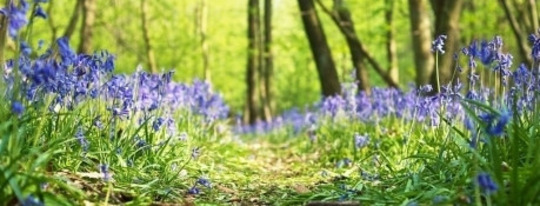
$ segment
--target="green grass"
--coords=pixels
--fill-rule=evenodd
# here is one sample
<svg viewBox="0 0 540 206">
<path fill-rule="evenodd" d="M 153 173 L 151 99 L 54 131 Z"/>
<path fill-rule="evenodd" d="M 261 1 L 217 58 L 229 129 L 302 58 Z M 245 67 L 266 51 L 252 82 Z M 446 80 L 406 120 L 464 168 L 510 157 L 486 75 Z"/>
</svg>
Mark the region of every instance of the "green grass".
<svg viewBox="0 0 540 206">
<path fill-rule="evenodd" d="M 22 116 L 13 115 L 7 106 L 0 107 L 1 121 L 0 163 L 1 203 L 22 201 L 30 194 L 45 201 L 46 205 L 77 205 L 86 203 L 131 205 L 176 203 L 221 205 L 225 204 L 248 205 L 299 205 L 314 201 L 357 201 L 363 204 L 380 204 L 405 205 L 415 202 L 426 204 L 476 204 L 532 203 L 538 201 L 539 186 L 535 183 L 540 177 L 537 171 L 540 165 L 538 152 L 539 122 L 537 116 L 523 117 L 516 116 L 507 129 L 509 138 L 492 138 L 485 144 L 480 144 L 476 150 L 469 147 L 469 133 L 462 128 L 443 124 L 438 127 L 429 127 L 413 122 L 406 123 L 394 118 L 385 119 L 375 124 L 348 120 L 328 121 L 316 130 L 316 141 L 310 141 L 306 133 L 293 134 L 291 129 L 283 129 L 261 136 L 238 136 L 225 129 L 227 122 L 218 121 L 209 125 L 201 123 L 201 119 L 186 111 L 175 114 L 179 130 L 189 134 L 186 141 L 168 137 L 163 131 L 151 132 L 150 120 L 140 124 L 133 121 L 105 122 L 106 128 L 99 129 L 91 124 L 90 117 L 100 114 L 106 120 L 106 111 L 92 107 L 92 101 L 72 111 L 61 111 L 57 116 L 38 108 L 28 108 Z M 492 196 L 480 195 L 474 178 L 481 171 L 488 171 L 496 180 L 500 190 Z M 357 132 L 369 134 L 368 146 L 355 150 L 352 136 Z M 212 184 L 211 188 L 199 186 L 201 193 L 193 196 L 187 193 L 200 177 L 208 178 Z M 83 128 L 89 145 L 87 153 L 75 136 L 79 127 Z M 99 168 L 101 164 L 108 164 L 113 178 L 105 182 Z M 200 147 L 201 155 L 195 159 L 191 157 L 192 148 Z M 115 125 L 113 138 L 107 134 L 111 125 Z M 136 146 L 139 139 L 146 140 L 146 145 Z M 345 157 L 353 161 L 343 165 Z M 489 107 L 477 107 L 489 111 Z"/>
</svg>

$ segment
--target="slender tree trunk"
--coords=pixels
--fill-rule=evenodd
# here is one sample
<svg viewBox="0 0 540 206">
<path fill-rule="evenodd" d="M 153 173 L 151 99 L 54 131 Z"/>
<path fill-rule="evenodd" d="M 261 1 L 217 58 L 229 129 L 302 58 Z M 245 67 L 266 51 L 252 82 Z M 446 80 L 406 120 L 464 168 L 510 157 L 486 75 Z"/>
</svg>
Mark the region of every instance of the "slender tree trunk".
<svg viewBox="0 0 540 206">
<path fill-rule="evenodd" d="M 201 0 L 198 2 L 197 15 L 197 32 L 200 38 L 200 41 L 201 51 L 203 62 L 203 79 L 207 81 L 207 82 L 211 82 L 211 72 L 209 66 L 210 61 L 209 46 L 207 40 L 207 25 L 208 7 L 206 1 L 207 0 Z"/>
<path fill-rule="evenodd" d="M 157 73 L 158 71 L 152 46 L 151 41 L 149 34 L 149 28 L 147 20 L 148 12 L 148 7 L 147 2 L 146 0 L 142 0 L 140 1 L 141 13 L 141 23 L 144 43 L 146 48 L 147 67 L 151 70 L 150 71 L 153 73 Z"/>
<path fill-rule="evenodd" d="M 533 32 L 537 32 L 540 27 L 539 24 L 540 19 L 539 18 L 537 10 L 536 1 L 537 0 L 528 0 L 528 5 L 530 12 L 530 16 L 533 28 Z"/>
<path fill-rule="evenodd" d="M 415 66 L 416 76 L 415 81 L 418 86 L 424 85 L 429 83 L 431 75 L 433 71 L 433 59 L 431 51 L 431 35 L 429 15 L 427 12 L 428 3 L 427 0 L 409 0 L 409 14 L 411 26 L 412 42 L 413 50 L 415 59 Z"/>
<path fill-rule="evenodd" d="M 370 94 L 370 89 L 369 80 L 366 67 L 364 63 L 365 58 L 363 53 L 361 49 L 361 44 L 358 38 L 354 27 L 354 23 L 351 17 L 350 11 L 348 9 L 344 4 L 344 0 L 334 0 L 334 10 L 337 15 L 339 21 L 339 25 L 343 28 L 343 31 L 351 35 L 344 35 L 350 51 L 351 56 L 351 60 L 355 68 L 355 73 L 359 91 L 364 91 Z"/>
<path fill-rule="evenodd" d="M 438 61 L 439 73 L 441 86 L 450 83 L 454 69 L 455 60 L 454 59 L 454 53 L 458 52 L 460 35 L 459 28 L 459 22 L 461 10 L 463 4 L 463 0 L 432 0 L 432 5 L 433 9 L 436 14 L 435 27 L 435 35 L 447 34 L 447 39 L 445 43 L 445 54 L 443 55 L 439 54 Z M 432 71 L 431 78 L 431 84 L 436 85 L 437 80 L 436 73 Z"/>
<path fill-rule="evenodd" d="M 271 48 L 272 40 L 272 0 L 264 0 L 264 34 L 263 38 L 264 42 L 263 48 L 264 66 L 264 73 L 263 82 L 265 98 L 263 104 L 265 120 L 270 122 L 272 119 L 272 115 L 274 106 L 272 99 L 273 98 L 272 93 L 273 64 L 273 57 Z"/>
<path fill-rule="evenodd" d="M 508 2 L 508 0 L 499 0 L 500 3 L 510 24 L 516 40 L 518 45 L 519 45 L 519 50 L 521 58 L 522 58 L 530 64 L 532 63 L 532 59 L 530 56 L 530 48 L 527 41 L 527 32 L 531 32 L 529 31 L 523 31 L 523 30 L 516 17 L 512 11 Z M 538 18 L 535 19 L 537 20 L 532 22 L 536 22 L 536 27 L 538 24 Z M 532 31 L 535 32 L 537 31 Z"/>
<path fill-rule="evenodd" d="M 81 31 L 79 48 L 78 49 L 79 53 L 87 53 L 87 54 L 92 52 L 92 48 L 93 30 L 95 19 L 95 7 L 96 1 L 94 0 L 84 0 L 84 2 L 82 6 L 83 15 Z"/>
<path fill-rule="evenodd" d="M 362 76 L 367 76 L 367 73 L 358 72 L 361 67 L 356 65 L 358 62 L 359 66 L 363 62 L 358 60 L 365 59 L 367 61 L 389 86 L 396 88 L 400 87 L 377 62 L 363 46 L 361 42 L 358 38 L 354 29 L 352 21 L 350 18 L 350 14 L 347 14 L 342 12 L 336 11 L 342 9 L 338 6 L 341 4 L 339 0 L 332 11 L 326 7 L 324 5 L 320 0 L 316 2 L 322 7 L 323 11 L 329 15 L 337 26 L 341 32 L 345 37 L 349 47 L 351 54 L 351 58 L 356 68 L 356 79 L 361 80 Z M 359 83 L 366 82 L 367 84 L 367 81 L 359 81 Z M 361 85 L 359 85 L 359 89 L 361 89 Z"/>
<path fill-rule="evenodd" d="M 71 37 L 75 31 L 76 28 L 79 21 L 80 14 L 82 13 L 83 8 L 84 0 L 76 0 L 76 1 L 70 20 L 66 29 L 63 36 L 69 38 L 67 39 L 71 38 Z M 55 40 L 53 42 L 57 40 L 55 38 Z"/>
<path fill-rule="evenodd" d="M 246 84 L 247 88 L 246 101 L 246 113 L 244 121 L 250 123 L 255 123 L 258 117 L 258 111 L 257 78 L 257 71 L 260 64 L 259 60 L 259 56 L 260 56 L 258 47 L 260 46 L 259 15 L 259 0 L 248 0 L 248 29 L 247 33 L 248 41 L 248 55 L 246 73 Z"/>
<path fill-rule="evenodd" d="M 326 37 L 323 30 L 322 25 L 315 9 L 313 0 L 298 0 L 299 7 L 301 12 L 304 29 L 310 44 L 312 54 L 314 58 L 320 81 L 323 95 L 327 97 L 341 93 L 341 87 L 335 65 L 331 55 L 331 51 L 327 43 Z"/>
<path fill-rule="evenodd" d="M 394 5 L 394 0 L 386 0 L 386 6 L 385 17 L 386 23 L 388 27 L 387 34 L 386 51 L 387 49 L 387 61 L 389 62 L 388 73 L 391 78 L 397 83 L 399 83 L 399 71 L 398 67 L 397 46 L 394 36 L 394 23 L 393 19 Z"/>
</svg>

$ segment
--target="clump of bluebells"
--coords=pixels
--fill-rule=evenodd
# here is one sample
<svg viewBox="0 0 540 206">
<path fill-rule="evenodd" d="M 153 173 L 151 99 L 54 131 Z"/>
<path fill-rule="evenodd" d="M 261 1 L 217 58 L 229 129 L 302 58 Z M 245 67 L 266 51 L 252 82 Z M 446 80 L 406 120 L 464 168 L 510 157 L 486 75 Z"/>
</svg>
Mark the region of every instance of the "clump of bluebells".
<svg viewBox="0 0 540 206">
<path fill-rule="evenodd" d="M 242 134 L 281 134 L 286 131 L 295 134 L 304 133 L 312 143 L 316 138 L 324 149 L 332 143 L 332 148 L 326 151 L 334 153 L 328 160 L 336 163 L 336 167 L 340 168 L 350 164 L 357 164 L 357 151 L 367 146 L 369 141 L 375 142 L 368 152 L 377 153 L 381 148 L 379 144 L 380 138 L 395 136 L 406 140 L 402 147 L 408 147 L 411 141 L 422 141 L 422 146 L 426 144 L 422 138 L 414 136 L 431 135 L 436 136 L 436 143 L 440 149 L 439 158 L 446 158 L 449 145 L 459 147 L 455 160 L 461 162 L 469 168 L 467 175 L 472 181 L 471 187 L 475 187 L 482 191 L 475 199 L 480 200 L 488 195 L 497 196 L 499 203 L 516 203 L 520 201 L 540 201 L 536 199 L 530 200 L 514 200 L 507 198 L 503 192 L 496 193 L 508 182 L 512 181 L 510 188 L 520 192 L 520 186 L 526 187 L 531 185 L 519 185 L 519 180 L 508 178 L 500 168 L 508 162 L 514 162 L 513 166 L 509 167 L 514 178 L 526 176 L 533 182 L 538 177 L 515 168 L 528 168 L 527 164 L 535 164 L 534 156 L 538 133 L 538 117 L 540 106 L 538 99 L 540 91 L 540 35 L 534 34 L 529 37 L 532 47 L 533 65 L 515 64 L 512 55 L 503 51 L 503 39 L 497 36 L 490 40 L 475 41 L 462 49 L 460 54 L 465 56 L 466 66 L 457 65 L 454 72 L 456 79 L 445 85 L 440 85 L 440 93 L 433 95 L 433 85 L 412 85 L 404 91 L 393 88 L 373 88 L 369 94 L 363 91 L 358 92 L 354 83 L 346 83 L 341 87 L 345 89 L 341 95 L 324 98 L 302 111 L 296 108 L 285 112 L 270 122 L 257 122 L 253 125 L 238 125 L 234 132 Z M 447 37 L 442 35 L 433 42 L 433 51 L 440 55 L 444 54 L 444 41 Z M 403 133 L 390 135 L 384 127 L 388 124 L 394 127 L 404 127 L 397 130 Z M 357 131 L 358 124 L 362 128 L 370 130 L 351 134 L 350 131 Z M 416 151 L 404 150 L 406 156 L 414 156 Z M 353 136 L 353 150 L 350 149 L 350 135 Z M 519 192 L 512 193 L 514 199 L 520 198 Z M 354 153 L 355 160 L 350 161 L 347 157 Z M 347 144 L 337 144 L 338 140 Z M 449 172 L 444 169 L 440 174 Z M 468 195 L 475 193 L 468 190 Z M 533 198 L 538 195 L 528 195 Z M 321 133 L 328 130 L 332 132 Z"/>
<path fill-rule="evenodd" d="M 0 83 L 0 92 L 8 103 L 7 110 L 21 122 L 20 128 L 37 128 L 36 140 L 32 140 L 28 137 L 18 138 L 18 133 L 30 136 L 30 132 L 15 132 L 13 140 L 32 141 L 19 143 L 26 146 L 51 147 L 55 138 L 68 138 L 62 142 L 63 151 L 73 152 L 82 166 L 76 165 L 79 169 L 100 172 L 103 182 L 112 182 L 112 173 L 119 165 L 137 170 L 138 164 L 148 164 L 143 161 L 137 161 L 143 156 L 169 155 L 177 161 L 181 159 L 178 154 L 185 153 L 185 160 L 197 159 L 202 151 L 195 145 L 187 145 L 188 135 L 178 128 L 188 122 L 194 127 L 200 126 L 195 133 L 201 135 L 227 117 L 229 110 L 221 95 L 213 91 L 209 82 L 194 80 L 191 84 L 175 82 L 172 71 L 158 74 L 147 73 L 139 67 L 136 72 L 129 74 L 115 74 L 115 56 L 105 51 L 99 51 L 89 54 L 78 54 L 71 47 L 67 38 L 63 37 L 56 40 L 55 45 L 41 53 L 23 40 L 31 37 L 22 36 L 26 25 L 31 26 L 32 19 L 28 20 L 27 16 L 43 18 L 48 18 L 41 6 L 46 0 L 36 0 L 29 4 L 23 0 L 13 0 L 4 8 L 0 10 L 0 14 L 8 18 L 7 30 L 9 35 L 19 46 L 19 52 L 2 67 L 3 79 Z M 199 179 L 199 184 L 210 187 L 209 179 Z M 72 157 L 67 155 L 60 155 L 60 159 Z M 108 162 L 99 165 L 95 162 Z M 115 173 L 115 177 L 124 175 Z M 1 140 L 0 144 L 8 144 Z M 1 188 L 5 193 L 9 190 Z M 67 122 L 73 125 L 63 125 Z M 47 117 L 47 121 L 40 120 Z"/>
</svg>

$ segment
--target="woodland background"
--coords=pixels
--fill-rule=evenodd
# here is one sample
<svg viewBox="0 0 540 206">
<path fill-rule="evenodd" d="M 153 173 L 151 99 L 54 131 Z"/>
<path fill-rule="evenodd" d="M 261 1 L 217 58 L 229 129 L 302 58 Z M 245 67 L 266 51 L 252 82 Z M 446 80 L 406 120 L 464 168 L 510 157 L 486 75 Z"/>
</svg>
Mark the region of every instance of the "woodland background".
<svg viewBox="0 0 540 206">
<path fill-rule="evenodd" d="M 352 71 L 360 67 L 369 81 L 364 86 L 386 86 L 390 83 L 381 77 L 386 75 L 402 89 L 407 90 L 409 83 L 423 84 L 430 83 L 430 76 L 434 63 L 434 55 L 430 50 L 433 39 L 441 34 L 447 34 L 449 38 L 445 49 L 448 53 L 439 57 L 442 79 L 453 71 L 452 54 L 460 51 L 459 45 L 467 45 L 473 40 L 492 39 L 496 33 L 505 39 L 504 50 L 521 55 L 513 57 L 515 63 L 530 61 L 522 58 L 530 53 L 526 37 L 538 29 L 538 6 L 534 0 L 396 0 L 373 1 L 367 0 L 334 1 L 252 0 L 142 0 L 138 1 L 120 0 L 50 0 L 45 9 L 49 17 L 33 26 L 31 45 L 37 45 L 43 40 L 45 49 L 60 36 L 70 36 L 70 41 L 79 51 L 88 53 L 105 49 L 117 56 L 117 72 L 133 72 L 140 63 L 144 69 L 152 72 L 174 70 L 174 79 L 181 81 L 190 81 L 196 78 L 211 82 L 215 90 L 220 91 L 231 108 L 231 117 L 241 113 L 248 114 L 245 121 L 267 118 L 292 107 L 302 107 L 319 99 L 321 94 L 331 95 L 333 91 L 322 91 L 320 84 L 327 80 L 317 72 L 334 68 L 317 68 L 306 33 L 302 18 L 299 4 L 304 4 L 305 15 L 317 14 L 326 38 L 339 82 L 354 81 L 356 77 L 351 76 Z M 346 30 L 351 32 L 363 49 L 358 66 L 353 63 Z M 14 42 L 8 42 L 7 55 L 12 55 L 16 48 Z M 373 61 L 383 70 L 383 75 L 375 72 Z M 372 58 L 372 62 L 366 60 L 367 54 Z"/>
</svg>

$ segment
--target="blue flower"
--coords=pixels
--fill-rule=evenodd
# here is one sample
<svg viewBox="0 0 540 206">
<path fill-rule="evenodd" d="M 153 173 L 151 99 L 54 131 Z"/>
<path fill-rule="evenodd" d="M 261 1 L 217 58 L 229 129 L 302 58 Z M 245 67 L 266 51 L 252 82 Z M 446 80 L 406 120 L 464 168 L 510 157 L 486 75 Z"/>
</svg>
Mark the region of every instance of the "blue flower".
<svg viewBox="0 0 540 206">
<path fill-rule="evenodd" d="M 17 101 L 13 101 L 11 106 L 11 110 L 14 114 L 21 115 L 24 111 L 25 109 L 23 104 L 22 106 L 22 103 Z"/>
<path fill-rule="evenodd" d="M 62 37 L 57 40 L 57 43 L 63 66 L 64 65 L 70 65 L 74 63 L 77 61 L 77 56 L 75 52 L 71 49 L 69 43 L 69 39 L 66 37 Z"/>
<path fill-rule="evenodd" d="M 479 187 L 487 194 L 491 194 L 497 191 L 498 189 L 498 187 L 495 182 L 491 179 L 490 175 L 484 172 L 477 174 L 476 180 Z"/>
<path fill-rule="evenodd" d="M 445 52 L 443 46 L 444 46 L 444 42 L 447 38 L 447 35 L 439 35 L 432 43 L 432 52 L 441 52 L 439 53 L 444 54 Z"/>
<path fill-rule="evenodd" d="M 22 206 L 44 206 L 45 204 L 38 199 L 31 195 L 28 195 L 21 203 Z"/>
<path fill-rule="evenodd" d="M 28 10 L 28 5 L 25 0 L 20 0 L 20 5 L 18 8 L 15 4 L 15 0 L 12 0 L 7 7 L 0 10 L 0 14 L 3 15 L 8 18 L 8 32 L 10 36 L 11 37 L 15 39 L 19 30 L 23 28 L 28 22 L 26 16 L 26 14 Z"/>
<path fill-rule="evenodd" d="M 154 121 L 152 126 L 154 130 L 154 131 L 158 131 L 161 127 L 165 121 L 165 119 L 161 117 L 160 117 L 155 120 Z"/>
<path fill-rule="evenodd" d="M 100 169 L 100 173 L 104 174 L 103 175 L 103 179 L 106 183 L 107 182 L 110 180 L 111 176 L 109 172 L 109 166 L 106 164 L 100 164 L 99 169 Z"/>
<path fill-rule="evenodd" d="M 75 137 L 79 142 L 84 152 L 87 152 L 89 147 L 89 143 L 86 139 L 84 135 L 84 133 L 82 127 L 79 126 L 75 134 Z"/>
<path fill-rule="evenodd" d="M 41 6 L 38 6 L 34 14 L 34 16 L 44 18 L 42 19 L 47 19 L 48 17 L 48 16 Z"/>
<path fill-rule="evenodd" d="M 488 126 L 486 129 L 487 134 L 493 136 L 499 136 L 503 134 L 506 126 L 509 122 L 511 118 L 511 114 L 508 110 L 504 110 L 497 118 L 495 123 L 494 120 L 488 124 Z"/>
<path fill-rule="evenodd" d="M 367 146 L 368 142 L 369 142 L 369 138 L 367 134 L 361 135 L 357 133 L 355 133 L 353 137 L 354 137 L 354 139 L 355 149 L 359 149 L 364 147 Z"/>
<path fill-rule="evenodd" d="M 195 195 L 201 194 L 200 193 L 200 189 L 195 186 L 191 187 L 188 191 L 188 194 Z"/>
<path fill-rule="evenodd" d="M 211 188 L 212 187 L 211 183 L 208 179 L 204 178 L 199 178 L 197 181 L 197 183 L 204 186 L 208 188 Z"/>
<path fill-rule="evenodd" d="M 529 36 L 529 40 L 532 44 L 532 49 L 531 54 L 534 60 L 536 61 L 540 60 L 540 38 L 534 34 L 532 34 Z"/>
<path fill-rule="evenodd" d="M 31 54 L 32 50 L 28 44 L 26 42 L 22 41 L 20 43 L 20 49 L 21 53 L 25 56 L 29 56 Z"/>
</svg>

